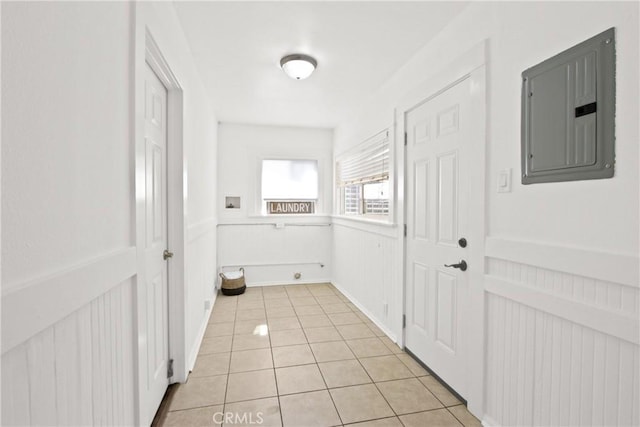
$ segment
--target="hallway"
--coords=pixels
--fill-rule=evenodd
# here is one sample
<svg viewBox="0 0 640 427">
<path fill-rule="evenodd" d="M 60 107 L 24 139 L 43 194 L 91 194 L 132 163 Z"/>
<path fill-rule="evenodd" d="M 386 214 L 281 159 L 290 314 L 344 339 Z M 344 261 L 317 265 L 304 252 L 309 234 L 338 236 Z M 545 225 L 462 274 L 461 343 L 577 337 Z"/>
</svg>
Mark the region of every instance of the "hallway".
<svg viewBox="0 0 640 427">
<path fill-rule="evenodd" d="M 351 425 L 355 423 L 360 426 L 480 426 L 479 421 L 466 410 L 465 406 L 396 345 L 340 292 L 330 284 L 249 287 L 244 295 L 236 297 L 218 295 L 195 366 L 186 384 L 179 385 L 169 393 L 168 412 L 159 422 L 165 426 L 197 426 L 218 425 L 225 415 L 230 425 L 294 426 L 298 427 Z"/>
</svg>

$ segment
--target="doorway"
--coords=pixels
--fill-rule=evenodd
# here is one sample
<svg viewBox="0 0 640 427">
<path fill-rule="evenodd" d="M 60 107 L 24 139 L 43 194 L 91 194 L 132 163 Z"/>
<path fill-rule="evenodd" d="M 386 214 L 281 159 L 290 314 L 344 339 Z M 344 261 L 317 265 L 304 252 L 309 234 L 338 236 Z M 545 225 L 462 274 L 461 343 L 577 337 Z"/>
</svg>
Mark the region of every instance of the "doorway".
<svg viewBox="0 0 640 427">
<path fill-rule="evenodd" d="M 399 111 L 398 122 L 403 124 L 406 139 L 404 168 L 405 222 L 407 227 L 405 241 L 404 346 L 462 397 L 469 402 L 469 407 L 481 413 L 484 355 L 483 332 L 484 302 L 483 298 L 485 181 L 485 87 L 484 44 L 450 66 L 451 71 L 436 77 L 414 93 Z"/>
</svg>

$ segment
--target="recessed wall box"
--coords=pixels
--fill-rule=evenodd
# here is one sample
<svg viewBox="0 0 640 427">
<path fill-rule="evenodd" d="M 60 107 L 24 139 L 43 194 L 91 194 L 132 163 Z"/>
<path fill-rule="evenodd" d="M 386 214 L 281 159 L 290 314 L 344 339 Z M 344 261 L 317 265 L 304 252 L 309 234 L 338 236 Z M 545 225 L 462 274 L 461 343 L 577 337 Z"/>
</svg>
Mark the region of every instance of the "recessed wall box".
<svg viewBox="0 0 640 427">
<path fill-rule="evenodd" d="M 615 106 L 615 29 L 612 28 L 523 72 L 522 95 L 521 149 L 522 184 L 608 178 L 613 177 L 615 156 L 614 144 Z"/>
</svg>

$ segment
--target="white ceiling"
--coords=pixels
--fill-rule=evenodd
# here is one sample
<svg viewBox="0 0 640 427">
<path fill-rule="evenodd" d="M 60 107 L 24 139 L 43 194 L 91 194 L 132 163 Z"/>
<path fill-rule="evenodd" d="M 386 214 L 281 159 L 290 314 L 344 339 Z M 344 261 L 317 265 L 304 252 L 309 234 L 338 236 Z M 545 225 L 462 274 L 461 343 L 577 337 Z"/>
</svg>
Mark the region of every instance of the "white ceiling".
<svg viewBox="0 0 640 427">
<path fill-rule="evenodd" d="M 174 5 L 184 30 L 197 66 L 215 108 L 218 121 L 225 122 L 335 128 L 350 110 L 364 101 L 420 48 L 424 45 L 466 6 L 468 2 L 395 1 L 313 2 L 260 1 L 256 2 L 227 1 L 194 2 L 177 0 Z M 280 58 L 291 53 L 309 54 L 318 60 L 318 68 L 310 78 L 298 82 L 286 76 L 279 67 Z"/>
</svg>

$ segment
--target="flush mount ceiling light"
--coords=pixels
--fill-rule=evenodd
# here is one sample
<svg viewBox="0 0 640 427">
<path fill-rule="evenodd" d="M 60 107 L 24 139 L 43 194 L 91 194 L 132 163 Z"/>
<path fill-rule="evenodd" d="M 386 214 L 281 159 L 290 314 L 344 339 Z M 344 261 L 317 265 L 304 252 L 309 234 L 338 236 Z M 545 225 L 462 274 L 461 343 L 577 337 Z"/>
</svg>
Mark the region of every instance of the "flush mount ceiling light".
<svg viewBox="0 0 640 427">
<path fill-rule="evenodd" d="M 305 79 L 311 75 L 317 66 L 316 60 L 310 56 L 301 54 L 294 54 L 286 56 L 281 59 L 280 64 L 285 73 L 292 78 L 298 80 Z"/>
</svg>

